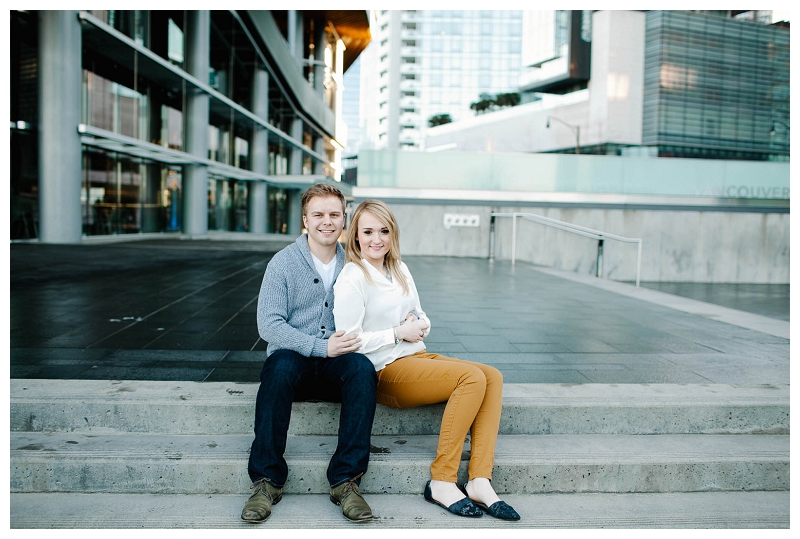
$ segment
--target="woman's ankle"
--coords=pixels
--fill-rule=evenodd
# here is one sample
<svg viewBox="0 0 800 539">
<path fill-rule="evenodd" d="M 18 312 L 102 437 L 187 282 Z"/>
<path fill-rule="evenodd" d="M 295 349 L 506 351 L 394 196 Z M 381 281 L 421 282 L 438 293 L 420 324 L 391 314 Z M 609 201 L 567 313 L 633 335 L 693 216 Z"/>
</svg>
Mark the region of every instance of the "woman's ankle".
<svg viewBox="0 0 800 539">
<path fill-rule="evenodd" d="M 456 483 L 454 482 L 431 480 L 430 484 L 431 490 L 431 496 L 437 501 L 448 507 L 455 503 L 465 498 L 464 493 L 458 488 Z"/>
<path fill-rule="evenodd" d="M 466 489 L 467 493 L 470 499 L 485 504 L 486 506 L 490 506 L 500 500 L 492 487 L 491 482 L 488 478 L 475 478 L 467 482 Z"/>
</svg>

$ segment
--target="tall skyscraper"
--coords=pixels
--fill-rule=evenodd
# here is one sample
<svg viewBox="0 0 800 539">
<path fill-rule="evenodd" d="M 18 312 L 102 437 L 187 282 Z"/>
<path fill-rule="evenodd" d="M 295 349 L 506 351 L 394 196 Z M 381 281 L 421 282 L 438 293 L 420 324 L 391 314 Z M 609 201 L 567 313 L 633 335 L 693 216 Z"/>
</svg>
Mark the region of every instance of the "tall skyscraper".
<svg viewBox="0 0 800 539">
<path fill-rule="evenodd" d="M 482 94 L 517 92 L 521 67 L 522 10 L 384 10 L 372 12 L 371 29 L 373 40 L 362 56 L 361 109 L 362 113 L 361 148 L 421 149 L 429 119 L 434 115 L 449 114 L 453 121 L 475 115 L 469 104 L 480 101 Z"/>
</svg>

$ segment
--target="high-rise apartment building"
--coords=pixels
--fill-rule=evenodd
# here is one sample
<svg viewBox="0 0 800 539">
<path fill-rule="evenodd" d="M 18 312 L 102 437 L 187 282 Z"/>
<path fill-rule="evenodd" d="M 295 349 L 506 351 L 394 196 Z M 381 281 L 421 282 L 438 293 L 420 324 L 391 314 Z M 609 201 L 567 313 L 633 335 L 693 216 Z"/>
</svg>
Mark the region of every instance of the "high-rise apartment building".
<svg viewBox="0 0 800 539">
<path fill-rule="evenodd" d="M 516 93 L 521 66 L 522 10 L 385 10 L 373 12 L 371 24 L 372 42 L 362 56 L 361 112 L 363 116 L 361 135 L 361 148 L 421 149 L 429 118 L 435 115 L 448 114 L 454 121 L 475 115 L 469 104 L 479 101 L 481 94 Z"/>
</svg>

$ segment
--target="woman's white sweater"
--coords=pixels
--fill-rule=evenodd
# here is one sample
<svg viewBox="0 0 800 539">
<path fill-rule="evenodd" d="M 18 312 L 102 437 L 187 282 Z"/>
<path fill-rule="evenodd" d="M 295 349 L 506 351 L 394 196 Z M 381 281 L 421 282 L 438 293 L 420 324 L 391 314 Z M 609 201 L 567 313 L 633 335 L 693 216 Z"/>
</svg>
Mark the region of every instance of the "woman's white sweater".
<svg viewBox="0 0 800 539">
<path fill-rule="evenodd" d="M 426 349 L 423 341 L 413 343 L 401 340 L 399 344 L 395 344 L 393 328 L 401 324 L 411 311 L 416 311 L 420 318 L 430 325 L 430 321 L 421 307 L 417 290 L 413 279 L 405 263 L 400 262 L 400 270 L 408 281 L 409 293 L 404 295 L 402 287 L 399 283 L 389 281 L 364 259 L 363 264 L 370 273 L 373 283 L 368 282 L 361 268 L 352 262 L 345 264 L 334 285 L 335 302 L 333 311 L 336 330 L 344 330 L 346 334 L 360 334 L 361 346 L 358 352 L 365 354 L 379 371 L 394 360 Z M 430 331 L 430 327 L 423 333 L 427 336 Z"/>
</svg>

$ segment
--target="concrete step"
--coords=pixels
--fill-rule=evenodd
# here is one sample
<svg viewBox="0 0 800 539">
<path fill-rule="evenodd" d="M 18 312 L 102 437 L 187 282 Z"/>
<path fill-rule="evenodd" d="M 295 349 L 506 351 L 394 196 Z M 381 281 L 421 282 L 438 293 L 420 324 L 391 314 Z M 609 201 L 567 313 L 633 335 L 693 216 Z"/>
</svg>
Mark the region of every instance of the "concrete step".
<svg viewBox="0 0 800 539">
<path fill-rule="evenodd" d="M 789 490 L 789 435 L 621 435 L 587 434 L 581 435 L 500 435 L 496 448 L 493 484 L 497 492 L 522 494 L 586 492 L 663 492 Z M 253 435 L 174 435 L 127 433 L 120 434 L 12 432 L 10 438 L 11 492 L 93 492 L 189 494 L 218 493 L 245 494 L 251 483 L 246 472 L 247 456 Z M 429 466 L 435 455 L 437 437 L 433 435 L 373 436 L 369 470 L 362 480 L 363 492 L 404 494 L 419 493 L 430 476 Z M 336 444 L 336 437 L 305 435 L 289 437 L 286 456 L 290 471 L 285 490 L 289 493 L 328 493 L 325 471 Z M 461 457 L 460 480 L 466 480 L 466 457 Z"/>
<path fill-rule="evenodd" d="M 339 508 L 330 502 L 327 495 L 287 495 L 275 506 L 269 520 L 260 525 L 245 524 L 239 517 L 246 495 L 206 495 L 38 493 L 32 494 L 11 493 L 10 498 L 10 525 L 11 529 L 58 528 L 188 528 L 313 529 L 347 528 L 361 530 L 381 528 L 425 529 L 429 528 L 464 529 L 486 528 L 505 529 L 538 528 L 645 528 L 744 529 L 789 528 L 790 516 L 789 491 L 774 492 L 700 492 L 672 494 L 509 494 L 503 497 L 523 516 L 519 522 L 504 522 L 485 515 L 476 519 L 460 518 L 424 501 L 421 495 L 374 494 L 366 496 L 376 518 L 369 523 L 355 524 L 345 520 Z"/>
<path fill-rule="evenodd" d="M 702 385 L 646 384 L 505 384 L 500 434 L 672 434 L 695 433 L 718 434 L 789 434 L 789 385 L 745 387 L 717 384 Z M 12 379 L 10 395 L 11 431 L 111 433 L 120 432 L 187 434 L 252 434 L 257 384 L 134 381 L 50 380 Z M 405 410 L 398 410 L 378 405 L 373 428 L 374 435 L 429 435 L 438 433 L 444 404 Z M 295 403 L 290 428 L 291 434 L 334 435 L 338 430 L 339 405 L 331 403 Z"/>
</svg>

